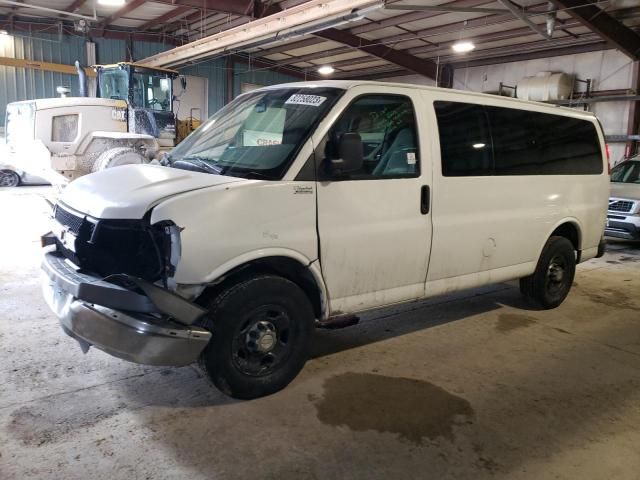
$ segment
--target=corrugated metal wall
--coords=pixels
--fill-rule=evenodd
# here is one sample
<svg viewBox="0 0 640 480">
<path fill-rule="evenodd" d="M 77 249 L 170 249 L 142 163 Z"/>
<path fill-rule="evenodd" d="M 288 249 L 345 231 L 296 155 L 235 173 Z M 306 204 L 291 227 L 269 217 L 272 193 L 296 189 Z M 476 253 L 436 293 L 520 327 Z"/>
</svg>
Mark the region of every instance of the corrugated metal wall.
<svg viewBox="0 0 640 480">
<path fill-rule="evenodd" d="M 55 88 L 63 84 L 72 88 L 72 95 L 78 95 L 78 81 L 76 76 L 29 69 L 0 66 L 0 129 L 4 126 L 6 104 L 13 101 L 54 97 L 58 96 Z M 13 36 L 0 36 L 0 56 L 73 65 L 76 59 L 84 60 L 84 38 L 72 36 L 59 36 L 48 34 L 35 34 L 31 37 Z M 210 116 L 226 104 L 227 62 L 223 59 L 217 59 L 180 69 L 181 73 L 208 78 L 208 109 Z M 288 75 L 267 70 L 251 69 L 248 64 L 236 61 L 233 65 L 233 97 L 241 93 L 241 83 L 249 83 L 263 86 L 294 81 L 299 79 Z M 97 62 L 103 64 L 115 63 L 127 59 L 127 42 L 123 40 L 95 38 Z M 171 48 L 171 45 L 151 42 L 133 42 L 133 59 L 139 60 Z"/>
<path fill-rule="evenodd" d="M 78 88 L 77 76 L 28 69 L 0 66 L 0 125 L 4 125 L 5 108 L 8 102 L 27 99 L 53 97 L 57 96 L 56 87 L 62 85 L 71 86 L 73 94 L 77 94 Z M 63 37 L 62 42 L 56 35 L 47 35 L 40 38 L 28 38 L 12 36 L 0 36 L 0 56 L 6 57 L 58 63 L 71 65 L 77 59 L 83 59 L 83 39 L 76 37 Z"/>
<path fill-rule="evenodd" d="M 180 70 L 182 74 L 204 77 L 208 78 L 208 110 L 210 116 L 226 104 L 226 61 L 221 59 L 214 60 L 187 67 Z"/>
<path fill-rule="evenodd" d="M 234 70 L 233 93 L 234 97 L 241 93 L 241 84 L 246 83 L 264 86 L 300 81 L 300 78 L 269 70 L 252 67 L 247 63 L 241 62 L 234 62 Z"/>
</svg>

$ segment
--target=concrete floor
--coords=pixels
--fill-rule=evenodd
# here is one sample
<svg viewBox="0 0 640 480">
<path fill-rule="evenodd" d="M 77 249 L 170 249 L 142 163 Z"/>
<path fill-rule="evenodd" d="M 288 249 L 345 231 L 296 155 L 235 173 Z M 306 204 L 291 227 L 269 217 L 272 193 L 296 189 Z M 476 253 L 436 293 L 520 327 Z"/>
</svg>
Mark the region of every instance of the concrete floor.
<svg viewBox="0 0 640 480">
<path fill-rule="evenodd" d="M 637 479 L 640 471 L 640 244 L 612 242 L 606 257 L 579 266 L 575 287 L 566 302 L 554 311 L 538 311 L 524 303 L 514 285 L 501 285 L 370 314 L 357 327 L 316 333 L 313 360 L 284 392 L 251 402 L 234 401 L 215 391 L 195 368 L 153 368 L 126 363 L 93 349 L 84 357 L 74 341 L 64 335 L 40 297 L 38 275 L 38 235 L 46 230 L 46 207 L 40 196 L 46 187 L 0 191 L 0 216 L 3 220 L 0 241 L 0 471 L 1 480 L 35 478 L 67 479 L 330 479 L 404 479 L 493 478 L 516 479 Z"/>
</svg>

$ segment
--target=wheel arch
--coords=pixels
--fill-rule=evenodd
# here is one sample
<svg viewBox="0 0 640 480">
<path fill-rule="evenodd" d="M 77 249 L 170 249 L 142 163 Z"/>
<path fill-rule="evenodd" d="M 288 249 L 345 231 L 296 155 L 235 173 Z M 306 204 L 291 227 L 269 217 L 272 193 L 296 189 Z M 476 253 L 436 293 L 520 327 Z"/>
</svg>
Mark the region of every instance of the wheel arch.
<svg viewBox="0 0 640 480">
<path fill-rule="evenodd" d="M 582 229 L 579 221 L 574 218 L 566 218 L 556 223 L 546 238 L 545 243 L 553 236 L 560 236 L 568 239 L 572 244 L 577 253 L 577 263 L 579 263 L 582 249 Z M 540 254 L 542 252 L 542 248 L 539 253 Z"/>
<path fill-rule="evenodd" d="M 318 263 L 307 259 L 301 254 L 278 249 L 277 251 L 267 252 L 252 252 L 226 263 L 210 275 L 211 279 L 201 294 L 199 298 L 208 297 L 218 293 L 236 283 L 245 279 L 249 276 L 268 273 L 278 275 L 291 281 L 301 288 L 308 298 L 312 306 L 316 318 L 323 319 L 328 311 L 327 293 Z"/>
</svg>

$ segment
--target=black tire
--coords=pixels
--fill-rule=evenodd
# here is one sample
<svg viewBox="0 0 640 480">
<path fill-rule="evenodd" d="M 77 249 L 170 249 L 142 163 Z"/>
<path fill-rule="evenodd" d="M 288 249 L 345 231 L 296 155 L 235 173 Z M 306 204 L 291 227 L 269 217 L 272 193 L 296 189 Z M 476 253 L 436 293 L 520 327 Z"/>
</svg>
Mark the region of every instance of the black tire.
<svg viewBox="0 0 640 480">
<path fill-rule="evenodd" d="M 225 290 L 208 302 L 209 313 L 203 325 L 213 333 L 212 338 L 200 358 L 199 363 L 215 386 L 229 396 L 240 399 L 250 399 L 265 396 L 281 390 L 293 380 L 303 367 L 308 357 L 310 337 L 314 326 L 314 314 L 307 296 L 295 283 L 276 275 L 261 275 L 241 281 Z"/>
<path fill-rule="evenodd" d="M 0 172 L 0 187 L 16 187 L 20 185 L 20 177 L 17 173 L 12 170 L 2 169 Z"/>
<path fill-rule="evenodd" d="M 520 288 L 521 292 L 545 309 L 555 308 L 561 304 L 569 293 L 574 280 L 576 264 L 576 256 L 573 244 L 566 237 L 553 236 L 547 242 L 538 261 L 536 269 L 532 275 L 520 279 Z"/>
</svg>

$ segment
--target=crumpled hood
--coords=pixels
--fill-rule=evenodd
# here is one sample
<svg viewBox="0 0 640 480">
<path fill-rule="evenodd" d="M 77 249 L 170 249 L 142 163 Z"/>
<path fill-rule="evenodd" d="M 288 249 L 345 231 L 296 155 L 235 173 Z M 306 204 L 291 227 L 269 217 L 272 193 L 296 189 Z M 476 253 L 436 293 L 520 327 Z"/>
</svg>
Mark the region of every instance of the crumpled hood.
<svg viewBox="0 0 640 480">
<path fill-rule="evenodd" d="M 149 209 L 165 199 L 185 192 L 229 183 L 247 181 L 239 178 L 203 173 L 194 172 L 156 165 L 123 165 L 81 177 L 68 185 L 63 191 L 59 199 L 62 203 L 81 213 L 97 218 L 109 219 L 141 219 Z"/>
<path fill-rule="evenodd" d="M 628 183 L 621 183 L 611 182 L 611 197 L 621 198 L 633 200 L 640 200 L 640 184 Z"/>
</svg>

